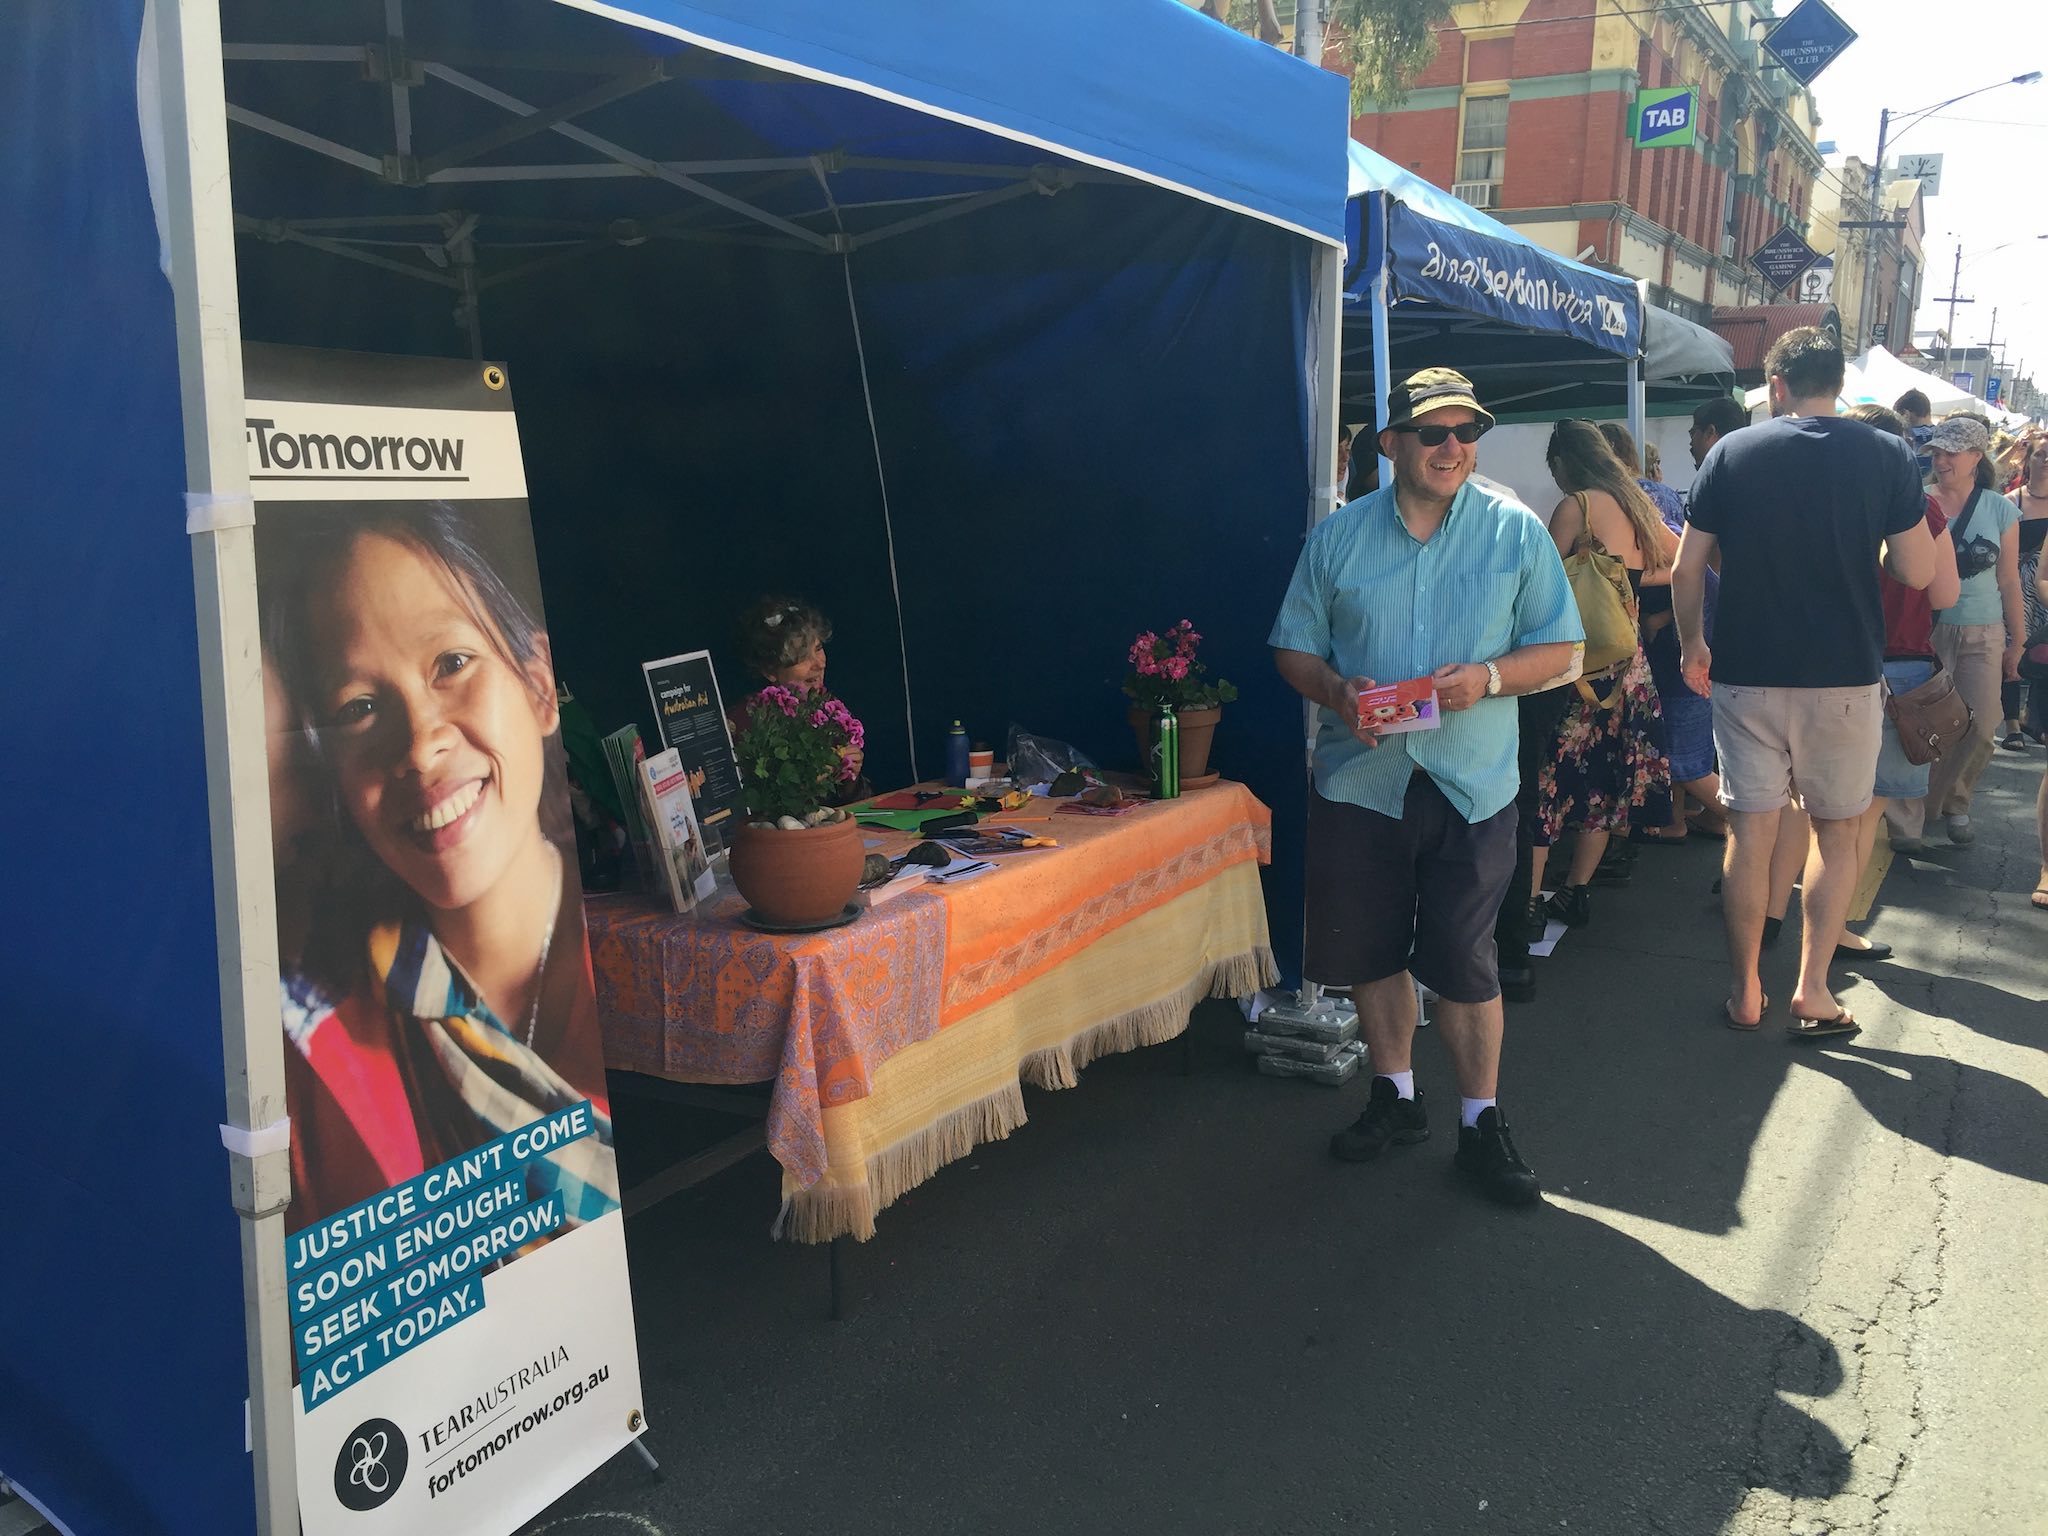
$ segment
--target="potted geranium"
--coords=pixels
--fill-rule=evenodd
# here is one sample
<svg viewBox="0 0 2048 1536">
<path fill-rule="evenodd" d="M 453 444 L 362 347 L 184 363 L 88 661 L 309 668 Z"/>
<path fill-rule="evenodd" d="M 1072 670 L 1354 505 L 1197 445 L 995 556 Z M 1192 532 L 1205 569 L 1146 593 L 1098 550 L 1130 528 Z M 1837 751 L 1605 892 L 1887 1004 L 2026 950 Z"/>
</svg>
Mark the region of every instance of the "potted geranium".
<svg viewBox="0 0 2048 1536">
<path fill-rule="evenodd" d="M 1208 680 L 1206 668 L 1197 657 L 1202 637 L 1185 618 L 1162 634 L 1146 631 L 1136 637 L 1127 655 L 1132 667 L 1122 689 L 1132 700 L 1130 718 L 1143 761 L 1149 762 L 1156 724 L 1164 706 L 1172 705 L 1178 718 L 1181 783 L 1212 777 L 1207 769 L 1212 739 L 1224 705 L 1237 699 L 1237 690 L 1225 679 Z"/>
<path fill-rule="evenodd" d="M 753 698 L 733 743 L 749 812 L 733 836 L 729 863 L 734 882 L 763 924 L 786 927 L 822 925 L 840 918 L 858 888 L 864 859 L 864 844 L 856 821 L 829 803 L 835 794 L 857 779 L 864 737 L 861 724 L 841 701 L 821 689 L 805 691 L 771 685 Z"/>
</svg>

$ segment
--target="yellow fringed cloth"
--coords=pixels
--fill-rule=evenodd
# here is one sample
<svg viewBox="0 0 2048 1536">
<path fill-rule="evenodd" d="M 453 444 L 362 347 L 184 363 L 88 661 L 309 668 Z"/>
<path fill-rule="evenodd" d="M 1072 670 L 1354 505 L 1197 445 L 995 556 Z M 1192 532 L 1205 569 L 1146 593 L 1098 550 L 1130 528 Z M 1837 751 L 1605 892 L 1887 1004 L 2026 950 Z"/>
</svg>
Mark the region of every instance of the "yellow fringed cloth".
<svg viewBox="0 0 2048 1536">
<path fill-rule="evenodd" d="M 998 856 L 998 869 L 971 881 L 909 891 L 844 928 L 810 936 L 768 936 L 744 928 L 732 899 L 677 917 L 635 897 L 594 898 L 586 904 L 608 1065 L 686 1082 L 728 1083 L 774 1078 L 766 1141 L 785 1171 L 780 1232 L 807 1241 L 873 1236 L 875 1213 L 941 1166 L 1024 1122 L 1021 1083 L 1066 1088 L 1090 1059 L 1178 1036 L 1200 998 L 1244 996 L 1275 978 L 1257 867 L 1270 859 L 1270 811 L 1240 784 L 1224 782 L 1112 818 L 1057 814 L 1030 827 L 1061 846 Z M 912 844 L 907 834 L 884 834 L 877 851 L 896 853 Z"/>
<path fill-rule="evenodd" d="M 823 1111 L 826 1169 L 808 1187 L 784 1172 L 781 1233 L 799 1241 L 820 1242 L 842 1235 L 870 1239 L 878 1213 L 902 1194 L 984 1142 L 1005 1137 L 1027 1119 L 1021 1087 L 1071 1088 L 1087 1063 L 1109 1054 L 1163 1042 L 1183 1033 L 1194 1006 L 1205 997 L 1239 998 L 1277 980 L 1256 861 L 1238 861 L 1214 872 L 1038 969 L 1029 981 L 991 996 L 933 1036 L 892 1056 L 875 1069 L 870 1095 Z"/>
</svg>

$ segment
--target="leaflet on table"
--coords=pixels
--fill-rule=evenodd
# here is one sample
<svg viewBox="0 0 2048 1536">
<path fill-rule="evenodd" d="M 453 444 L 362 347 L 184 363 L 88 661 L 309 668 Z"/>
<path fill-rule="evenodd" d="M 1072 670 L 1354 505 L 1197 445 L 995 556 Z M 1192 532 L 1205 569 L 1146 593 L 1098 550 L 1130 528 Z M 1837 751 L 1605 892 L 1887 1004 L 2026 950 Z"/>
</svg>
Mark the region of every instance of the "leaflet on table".
<svg viewBox="0 0 2048 1536">
<path fill-rule="evenodd" d="M 1436 729 L 1442 724 L 1433 680 L 1425 676 L 1360 690 L 1358 697 L 1358 717 L 1360 725 L 1372 727 L 1381 735 Z"/>
<path fill-rule="evenodd" d="M 644 749 L 637 725 L 628 725 L 602 738 L 601 742 L 614 787 L 622 806 L 626 831 L 639 887 L 654 893 L 667 893 L 666 880 L 659 870 L 649 839 L 638 765 L 645 759 Z"/>
<path fill-rule="evenodd" d="M 689 788 L 707 843 L 714 854 L 724 851 L 743 801 L 742 786 L 733 744 L 710 651 L 702 650 L 642 663 L 655 714 L 661 746 L 676 749 L 689 776 Z"/>
<path fill-rule="evenodd" d="M 911 890 L 926 886 L 945 886 L 976 878 L 993 870 L 996 866 L 984 859 L 968 857 L 949 849 L 950 862 L 945 868 L 907 863 L 903 864 L 881 885 L 867 888 L 866 893 L 870 907 L 890 900 Z"/>
<path fill-rule="evenodd" d="M 668 894 L 678 912 L 687 912 L 714 893 L 717 880 L 707 857 L 690 790 L 690 776 L 677 749 L 671 748 L 645 759 L 638 765 L 643 802 Z"/>
</svg>

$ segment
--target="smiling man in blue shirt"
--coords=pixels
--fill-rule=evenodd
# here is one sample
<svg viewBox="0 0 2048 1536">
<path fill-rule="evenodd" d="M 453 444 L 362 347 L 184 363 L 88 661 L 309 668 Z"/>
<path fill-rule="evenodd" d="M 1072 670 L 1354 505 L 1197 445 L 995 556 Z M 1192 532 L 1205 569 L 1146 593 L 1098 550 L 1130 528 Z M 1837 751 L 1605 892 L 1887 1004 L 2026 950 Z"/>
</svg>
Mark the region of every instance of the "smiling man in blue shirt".
<svg viewBox="0 0 2048 1536">
<path fill-rule="evenodd" d="M 1495 1101 L 1503 1019 L 1492 930 L 1515 863 L 1517 696 L 1556 685 L 1577 674 L 1584 634 L 1559 555 L 1540 521 L 1528 510 L 1472 483 L 1478 437 L 1493 424 L 1464 376 L 1448 369 L 1422 369 L 1391 390 L 1380 450 L 1394 465 L 1394 483 L 1342 508 L 1310 534 L 1269 639 L 1281 676 L 1319 710 L 1306 852 L 1308 924 L 1303 967 L 1309 980 L 1352 989 L 1375 1073 L 1367 1109 L 1330 1143 L 1337 1158 L 1365 1162 L 1387 1147 L 1427 1139 L 1427 1119 L 1410 1064 L 1416 1013 L 1410 972 L 1439 995 L 1437 1017 L 1463 1096 L 1457 1167 L 1497 1200 L 1526 1204 L 1540 1197 L 1537 1177 L 1516 1151 Z M 1357 720 L 1360 689 L 1425 676 L 1434 680 L 1442 726 L 1383 738 Z"/>
</svg>

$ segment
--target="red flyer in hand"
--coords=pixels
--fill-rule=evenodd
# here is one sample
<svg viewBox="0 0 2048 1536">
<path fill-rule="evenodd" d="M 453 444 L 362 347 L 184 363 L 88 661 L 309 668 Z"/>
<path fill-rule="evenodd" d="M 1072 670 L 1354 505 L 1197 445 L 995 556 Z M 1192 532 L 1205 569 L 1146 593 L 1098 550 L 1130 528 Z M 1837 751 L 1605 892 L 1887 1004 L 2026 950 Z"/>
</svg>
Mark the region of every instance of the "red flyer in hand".
<svg viewBox="0 0 2048 1536">
<path fill-rule="evenodd" d="M 1372 728 L 1382 735 L 1440 728 L 1440 712 L 1432 679 L 1425 676 L 1361 690 L 1358 696 L 1359 724 Z"/>
</svg>

